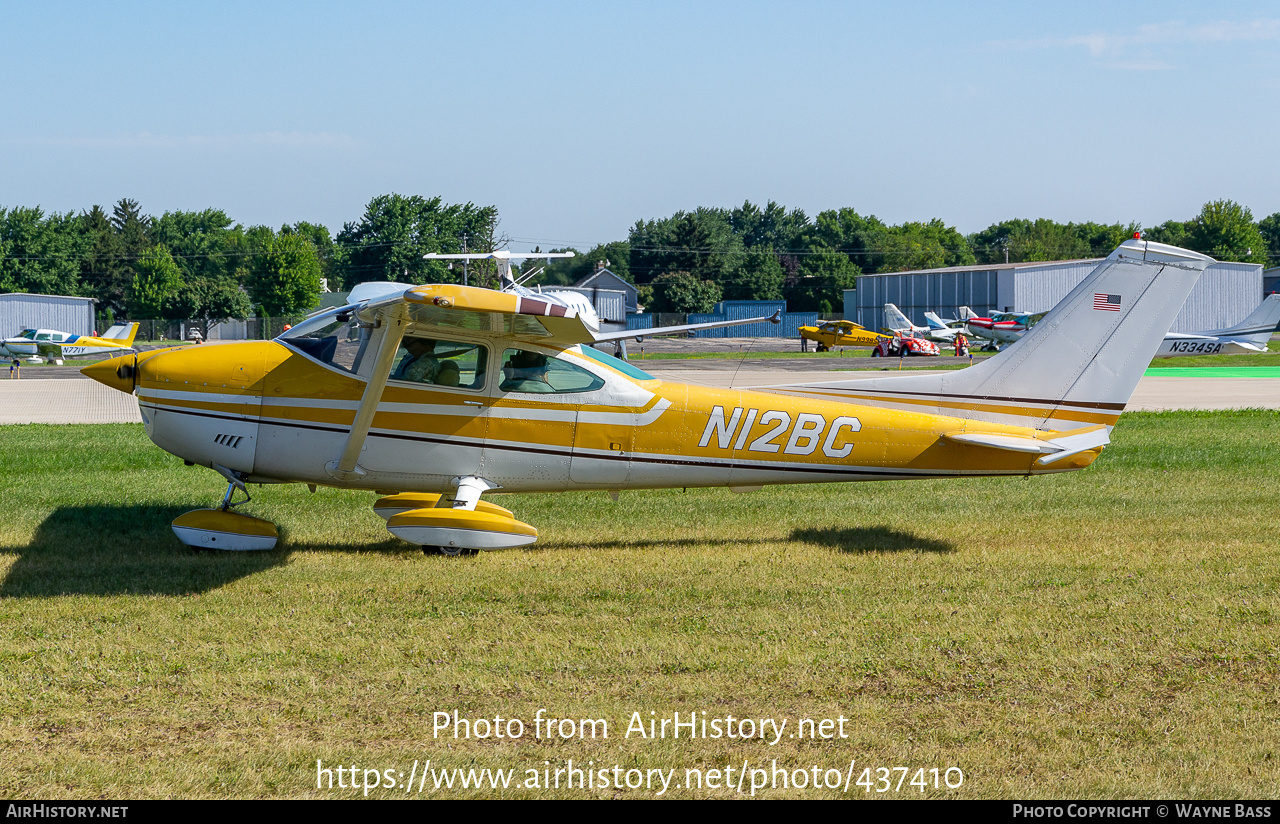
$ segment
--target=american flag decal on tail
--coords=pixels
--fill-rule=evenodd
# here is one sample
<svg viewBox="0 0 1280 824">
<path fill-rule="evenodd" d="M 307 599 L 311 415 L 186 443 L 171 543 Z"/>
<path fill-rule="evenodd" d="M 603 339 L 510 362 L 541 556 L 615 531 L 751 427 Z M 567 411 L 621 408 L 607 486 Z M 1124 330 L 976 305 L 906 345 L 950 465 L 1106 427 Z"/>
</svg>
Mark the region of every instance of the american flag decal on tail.
<svg viewBox="0 0 1280 824">
<path fill-rule="evenodd" d="M 1095 310 L 1113 311 L 1117 312 L 1121 310 L 1121 296 L 1112 294 L 1094 293 L 1093 306 Z"/>
</svg>

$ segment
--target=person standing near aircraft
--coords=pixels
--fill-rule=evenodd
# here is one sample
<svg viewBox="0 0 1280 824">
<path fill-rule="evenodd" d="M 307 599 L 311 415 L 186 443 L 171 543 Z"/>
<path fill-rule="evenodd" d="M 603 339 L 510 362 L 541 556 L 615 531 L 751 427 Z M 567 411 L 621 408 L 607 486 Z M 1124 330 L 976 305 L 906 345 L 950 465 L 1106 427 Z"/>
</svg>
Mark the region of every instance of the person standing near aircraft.
<svg viewBox="0 0 1280 824">
<path fill-rule="evenodd" d="M 20 358 L 14 357 L 10 365 L 10 379 L 20 379 Z"/>
</svg>

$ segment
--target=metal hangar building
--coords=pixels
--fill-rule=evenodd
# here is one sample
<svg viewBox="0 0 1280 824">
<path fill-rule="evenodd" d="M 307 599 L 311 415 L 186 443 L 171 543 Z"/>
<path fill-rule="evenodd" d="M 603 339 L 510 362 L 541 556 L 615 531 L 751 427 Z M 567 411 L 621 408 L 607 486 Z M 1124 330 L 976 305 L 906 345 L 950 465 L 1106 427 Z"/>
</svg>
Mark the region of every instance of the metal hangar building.
<svg viewBox="0 0 1280 824">
<path fill-rule="evenodd" d="M 75 335 L 90 335 L 94 332 L 95 314 L 93 298 L 20 293 L 0 294 L 0 337 L 16 336 L 24 329 L 53 329 Z"/>
<path fill-rule="evenodd" d="M 1038 313 L 1053 308 L 1100 263 L 1102 259 L 992 264 L 878 274 L 861 274 L 857 280 L 857 288 L 844 291 L 844 317 L 876 331 L 884 326 L 884 303 L 893 303 L 917 325 L 924 325 L 924 311 L 934 311 L 944 318 L 959 317 L 959 306 L 968 306 L 980 316 L 1002 311 Z M 1220 261 L 1207 267 L 1170 330 L 1184 332 L 1224 328 L 1239 322 L 1256 309 L 1263 296 L 1262 265 Z"/>
</svg>

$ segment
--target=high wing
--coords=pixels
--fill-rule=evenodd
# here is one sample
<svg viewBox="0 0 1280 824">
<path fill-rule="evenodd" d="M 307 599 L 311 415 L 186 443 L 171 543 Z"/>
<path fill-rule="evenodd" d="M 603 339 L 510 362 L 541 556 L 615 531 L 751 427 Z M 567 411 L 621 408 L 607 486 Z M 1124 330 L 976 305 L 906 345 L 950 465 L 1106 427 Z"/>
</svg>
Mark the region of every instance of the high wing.
<svg viewBox="0 0 1280 824">
<path fill-rule="evenodd" d="M 776 324 L 780 323 L 781 311 L 775 311 L 774 315 L 733 320 L 709 322 L 645 329 L 628 330 L 624 331 L 596 334 L 593 342 L 608 342 L 629 339 L 637 339 L 662 334 L 672 334 L 682 332 L 749 324 L 767 321 Z"/>
<path fill-rule="evenodd" d="M 325 325 L 335 317 L 349 320 L 353 314 L 361 326 L 385 325 L 390 331 L 382 336 L 377 351 L 369 354 L 375 359 L 339 460 L 326 464 L 326 472 L 335 479 L 346 481 L 364 476 L 366 472 L 357 462 L 392 369 L 394 358 L 409 326 L 488 333 L 565 347 L 643 336 L 771 320 L 778 323 L 780 313 L 767 317 L 600 334 L 594 311 L 584 303 L 579 307 L 557 300 L 555 294 L 537 295 L 515 285 L 513 292 L 450 284 L 411 286 L 401 284 L 367 284 L 354 289 L 350 298 L 362 302 L 315 314 L 290 333 L 301 334 L 310 325 Z M 458 487 L 455 508 L 473 509 L 487 487 L 463 484 Z"/>
<path fill-rule="evenodd" d="M 402 289 L 379 290 L 384 294 L 355 307 L 362 321 L 375 322 L 376 316 L 392 305 L 404 304 L 408 321 L 420 325 L 512 335 L 565 346 L 606 342 L 762 322 L 780 323 L 780 311 L 768 316 L 602 333 L 593 311 L 558 300 L 557 293 L 507 292 L 449 284 L 415 286 L 400 284 L 378 284 Z M 360 291 L 352 291 L 353 301 L 362 296 Z"/>
</svg>

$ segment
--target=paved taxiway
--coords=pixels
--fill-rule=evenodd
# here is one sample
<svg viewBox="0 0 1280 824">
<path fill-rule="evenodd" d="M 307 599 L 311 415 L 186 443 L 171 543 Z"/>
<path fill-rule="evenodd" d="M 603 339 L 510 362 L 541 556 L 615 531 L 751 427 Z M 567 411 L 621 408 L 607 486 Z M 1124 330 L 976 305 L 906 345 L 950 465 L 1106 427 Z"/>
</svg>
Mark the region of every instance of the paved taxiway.
<svg viewBox="0 0 1280 824">
<path fill-rule="evenodd" d="M 37 423 L 102 423 L 137 422 L 141 420 L 135 399 L 82 376 L 75 367 L 24 368 L 21 380 L 0 380 L 0 424 Z M 851 361 L 836 359 L 747 359 L 739 360 L 633 360 L 635 365 L 662 379 L 707 386 L 743 388 L 850 380 L 861 378 L 919 374 L 913 366 L 897 371 L 897 361 L 876 362 L 876 367 L 853 370 Z M 1127 409 L 1140 411 L 1184 409 L 1280 408 L 1280 378 L 1143 377 Z"/>
</svg>

